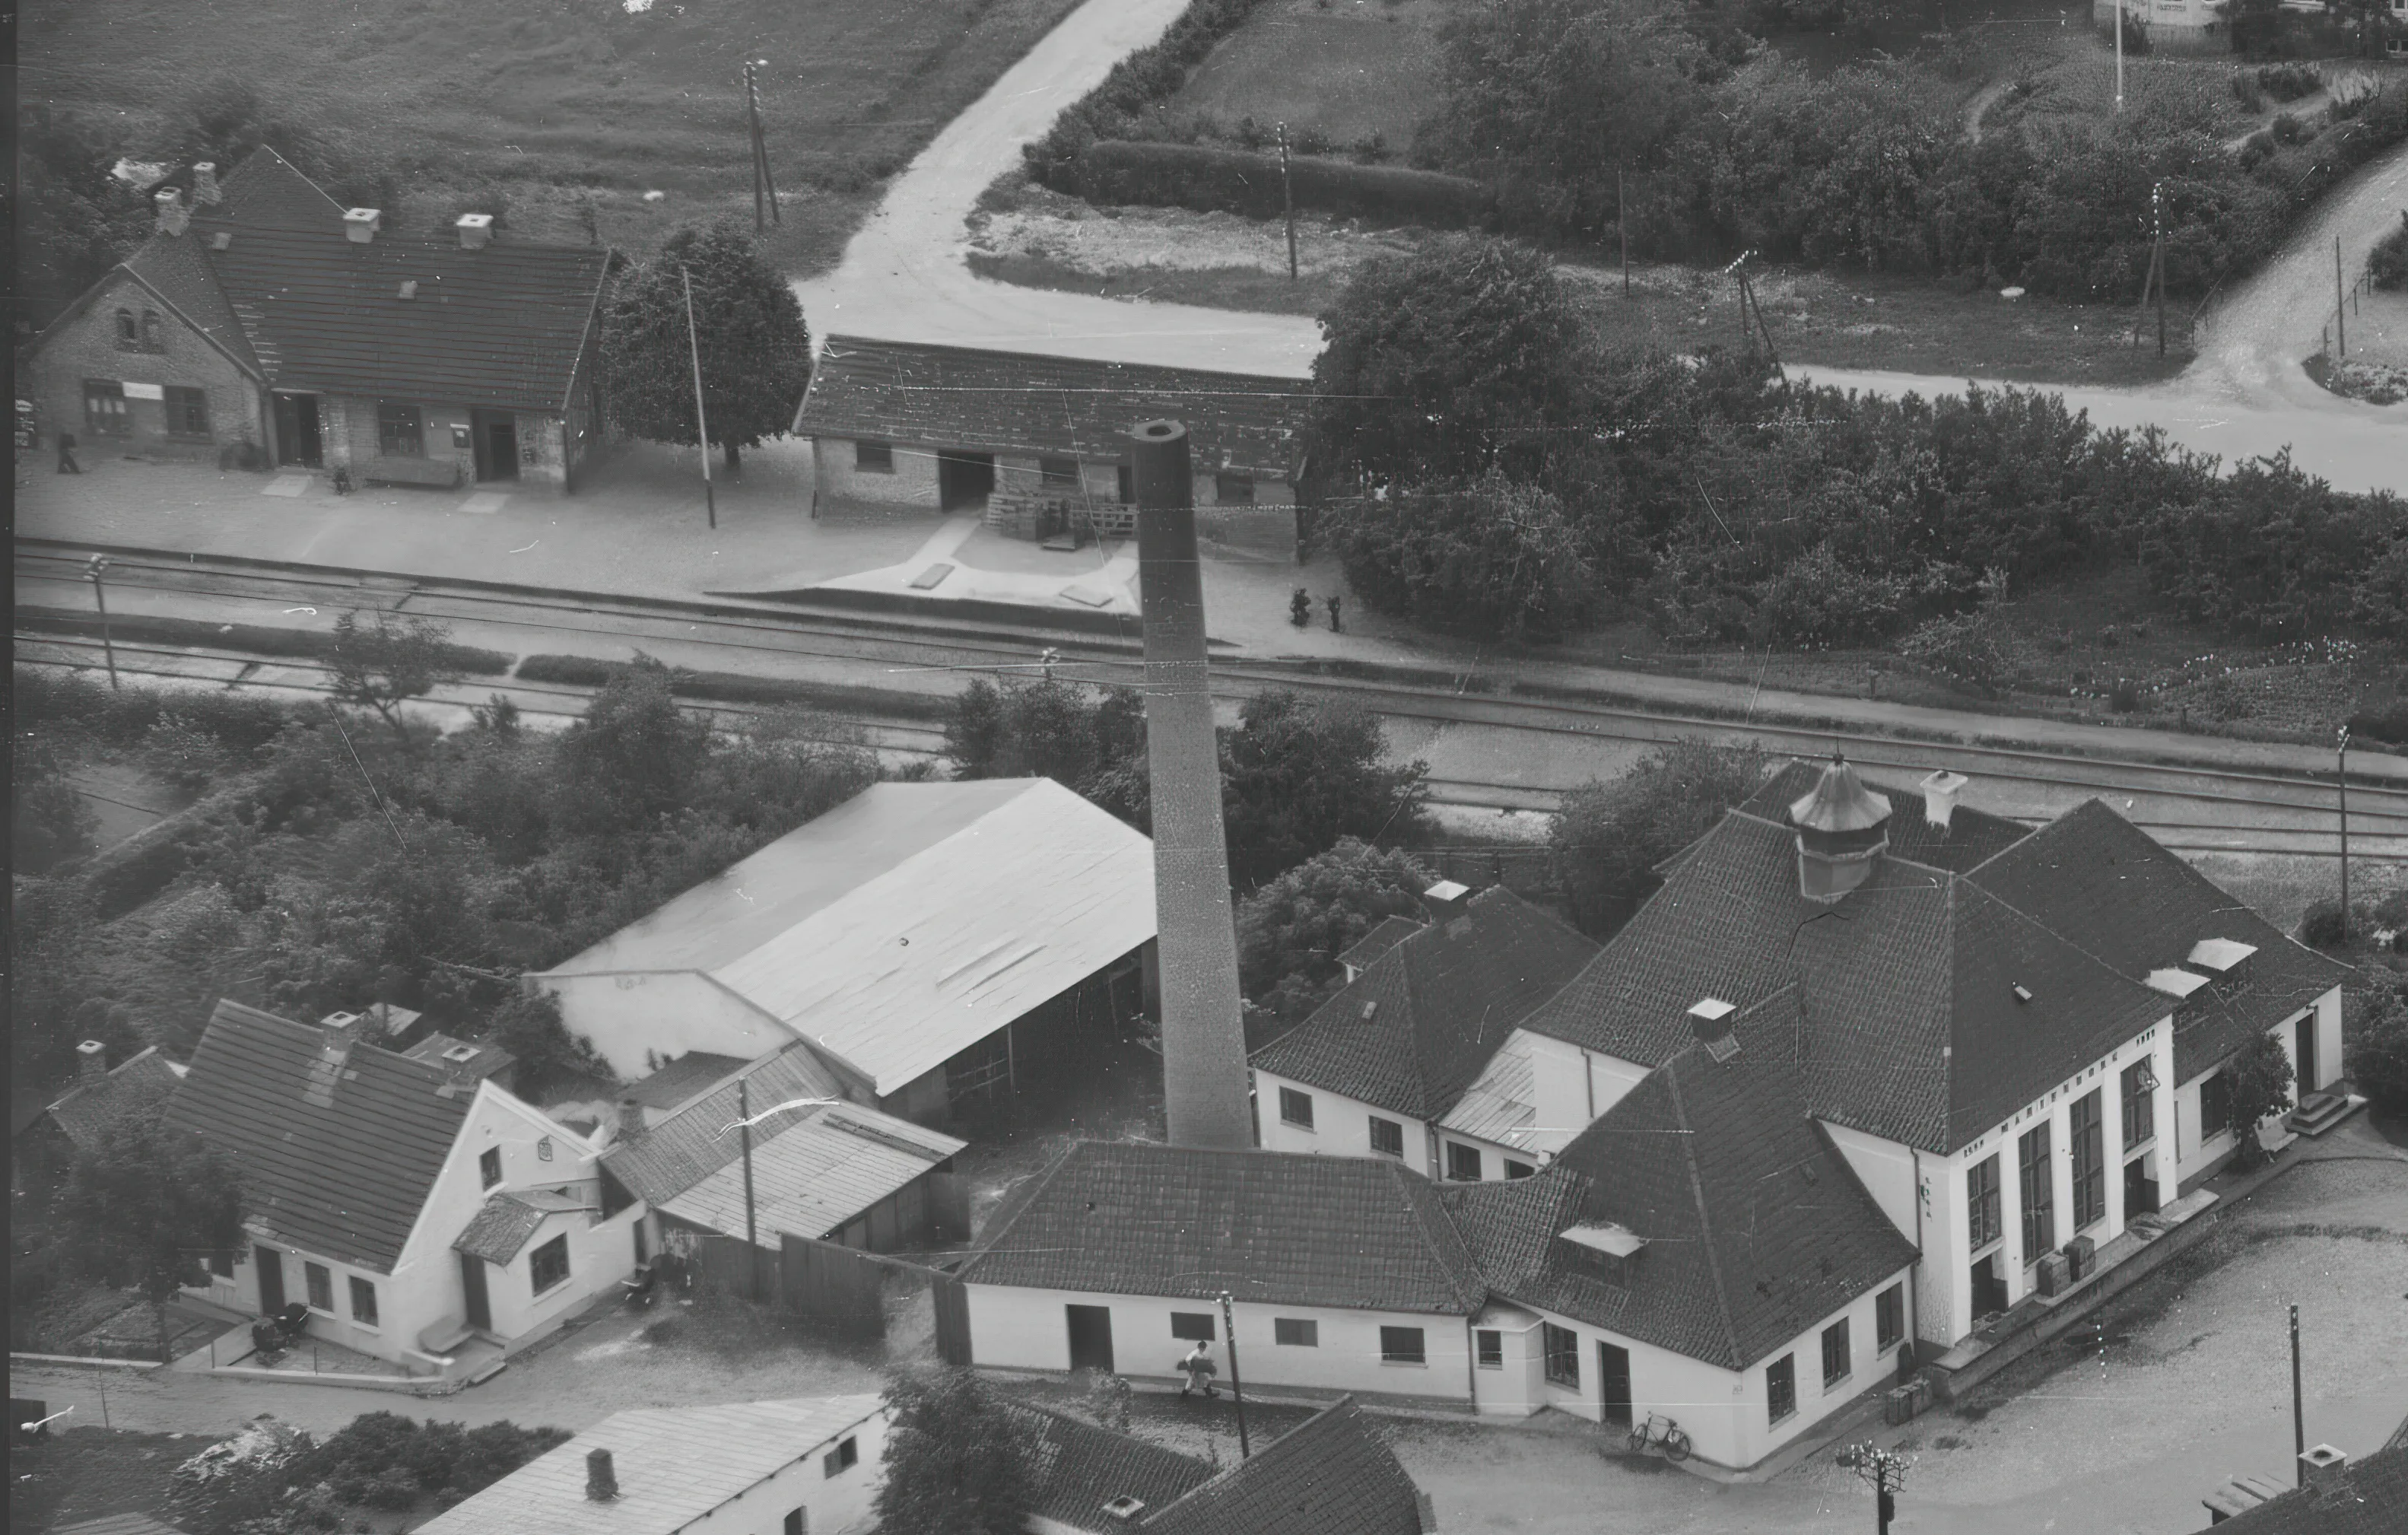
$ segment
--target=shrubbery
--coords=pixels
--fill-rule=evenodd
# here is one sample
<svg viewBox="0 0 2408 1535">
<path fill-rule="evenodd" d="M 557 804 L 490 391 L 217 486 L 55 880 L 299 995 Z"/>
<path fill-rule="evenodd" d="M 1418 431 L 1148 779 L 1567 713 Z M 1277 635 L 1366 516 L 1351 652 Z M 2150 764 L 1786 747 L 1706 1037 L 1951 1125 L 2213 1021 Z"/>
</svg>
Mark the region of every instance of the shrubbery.
<svg viewBox="0 0 2408 1535">
<path fill-rule="evenodd" d="M 1261 218 L 1279 217 L 1284 207 L 1278 155 L 1223 146 L 1166 141 L 1101 140 L 1085 147 L 1068 166 L 1054 172 L 1054 186 L 1096 203 L 1184 207 L 1200 211 L 1227 211 Z M 1348 217 L 1450 229 L 1476 226 L 1488 216 L 1487 190 L 1478 181 L 1430 171 L 1292 154 L 1289 181 L 1296 208 Z"/>
<path fill-rule="evenodd" d="M 2374 287 L 2384 291 L 2396 291 L 2408 287 L 2408 210 L 2402 210 L 2401 224 L 2387 233 L 2371 251 L 2368 262 L 2368 272 Z"/>
</svg>

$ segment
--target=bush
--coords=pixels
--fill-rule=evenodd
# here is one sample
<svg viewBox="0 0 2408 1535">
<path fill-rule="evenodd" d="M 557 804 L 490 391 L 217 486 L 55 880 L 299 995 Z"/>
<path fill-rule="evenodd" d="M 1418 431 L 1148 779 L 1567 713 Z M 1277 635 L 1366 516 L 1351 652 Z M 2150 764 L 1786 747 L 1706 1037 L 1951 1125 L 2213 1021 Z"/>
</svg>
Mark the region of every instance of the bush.
<svg viewBox="0 0 2408 1535">
<path fill-rule="evenodd" d="M 2408 991 L 2381 979 L 2362 997 L 2352 996 L 2350 1025 L 2344 1045 L 2345 1070 L 2356 1086 L 2367 1096 L 2378 1112 L 2392 1115 L 2408 1114 Z"/>
<path fill-rule="evenodd" d="M 2333 899 L 2320 899 L 2310 904 L 2303 916 L 2300 933 L 2300 940 L 2312 948 L 2329 951 L 2343 948 L 2347 941 L 2348 926 L 2340 904 Z"/>
<path fill-rule="evenodd" d="M 1023 149 L 1031 178 L 1041 184 L 1075 193 L 1075 165 L 1085 147 L 1098 139 L 1132 137 L 1141 129 L 1154 129 L 1156 137 L 1168 135 L 1155 108 L 1181 91 L 1191 69 L 1250 18 L 1262 0 L 1193 0 L 1158 42 L 1132 52 L 1115 64 L 1103 81 L 1061 114 L 1045 136 Z"/>
<path fill-rule="evenodd" d="M 1512 641 L 1555 638 L 1583 625 L 1597 602 L 1597 582 L 1578 533 L 1556 496 L 1541 487 L 1514 483 L 1493 470 L 1478 481 L 1412 489 L 1383 499 L 1354 497 L 1324 505 L 1322 537 L 1337 552 L 1352 587 L 1373 608 L 1409 617 L 1418 624 Z"/>
<path fill-rule="evenodd" d="M 1279 217 L 1284 207 L 1278 156 L 1238 148 L 1161 141 L 1105 140 L 1090 144 L 1057 179 L 1058 188 L 1096 203 L 1181 207 L 1202 211 L 1227 211 L 1258 218 Z M 1341 217 L 1453 229 L 1478 227 L 1489 217 L 1490 198 L 1480 182 L 1439 172 L 1296 154 L 1290 157 L 1290 187 L 1296 207 Z"/>
<path fill-rule="evenodd" d="M 1421 917 L 1421 894 L 1434 882 L 1429 872 L 1404 851 L 1384 852 L 1352 837 L 1340 839 L 1336 847 L 1280 874 L 1240 901 L 1237 914 L 1240 978 L 1246 997 L 1263 1008 L 1277 1026 L 1298 1024 L 1334 990 L 1342 975 L 1336 957 L 1389 916 Z"/>
<path fill-rule="evenodd" d="M 2014 665 L 1997 622 L 1986 611 L 1926 620 L 1899 643 L 1899 652 L 1949 680 L 1970 685 L 1993 697 L 2003 692 L 2013 674 Z"/>
<path fill-rule="evenodd" d="M 1759 747 L 1723 748 L 1697 739 L 1670 742 L 1641 760 L 1620 780 L 1592 782 L 1569 792 L 1550 825 L 1550 842 L 1556 876 L 1576 925 L 1596 939 L 1609 938 L 1661 882 L 1655 868 L 1712 828 L 1727 810 L 1742 802 L 1765 782 L 1770 765 Z"/>
<path fill-rule="evenodd" d="M 2374 288 L 2385 291 L 2398 291 L 2408 287 L 2408 210 L 2402 210 L 2401 225 L 2388 232 L 2371 251 L 2368 259 L 2368 272 Z"/>
<path fill-rule="evenodd" d="M 2243 110 L 2254 115 L 2263 110 L 2266 98 L 2265 89 L 2253 73 L 2235 69 L 2229 78 L 2231 90 Z"/>
<path fill-rule="evenodd" d="M 2285 103 L 2300 99 L 2323 89 L 2323 78 L 2316 66 L 2308 63 L 2294 61 L 2261 65 L 2255 72 L 2255 83 L 2269 96 Z"/>
</svg>

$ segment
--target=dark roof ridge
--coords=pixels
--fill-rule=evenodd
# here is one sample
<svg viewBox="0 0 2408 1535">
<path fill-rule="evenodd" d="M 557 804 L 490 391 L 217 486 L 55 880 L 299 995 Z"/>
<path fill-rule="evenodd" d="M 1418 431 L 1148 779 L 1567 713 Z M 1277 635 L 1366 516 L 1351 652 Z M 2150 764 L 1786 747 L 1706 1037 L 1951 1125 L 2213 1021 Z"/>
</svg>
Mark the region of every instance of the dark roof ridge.
<svg viewBox="0 0 2408 1535">
<path fill-rule="evenodd" d="M 1740 1369 L 1746 1364 L 1730 1308 L 1727 1282 L 1713 1238 L 1713 1219 L 1695 1155 L 1694 1134 L 1680 1090 L 1680 1066 L 1684 1057 L 1694 1069 L 1699 1046 L 1691 1045 L 1667 1065 L 1666 1088 L 1681 1137 L 1680 1153 L 1699 1223 L 1700 1243 L 1708 1264 L 1724 1338 L 1728 1347 L 1729 1368 Z"/>
<path fill-rule="evenodd" d="M 1423 1244 L 1435 1255 L 1442 1246 L 1440 1235 L 1432 1229 L 1426 1207 L 1434 1205 L 1445 1227 L 1444 1236 L 1462 1249 L 1476 1283 L 1466 1290 L 1450 1263 L 1447 1282 L 1469 1311 L 1476 1311 L 1484 1300 L 1489 1286 L 1472 1245 L 1440 1200 L 1425 1198 L 1437 1185 L 1399 1164 L 1383 1161 L 1390 1181 L 1409 1212 Z"/>
</svg>

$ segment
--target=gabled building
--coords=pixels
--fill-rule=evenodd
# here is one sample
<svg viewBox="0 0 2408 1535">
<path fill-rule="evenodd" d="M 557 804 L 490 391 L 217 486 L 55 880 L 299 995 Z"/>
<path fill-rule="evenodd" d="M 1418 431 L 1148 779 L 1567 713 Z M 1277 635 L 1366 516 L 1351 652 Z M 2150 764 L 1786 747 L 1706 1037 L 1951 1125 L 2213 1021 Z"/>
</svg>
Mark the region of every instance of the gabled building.
<svg viewBox="0 0 2408 1535">
<path fill-rule="evenodd" d="M 1367 1416 L 1350 1398 L 1342 1398 L 1275 1441 L 1158 1511 L 1140 1513 L 1139 1528 L 1154 1535 L 1435 1535 L 1439 1527 L 1429 1497 L 1418 1489 Z"/>
<path fill-rule="evenodd" d="M 1005 1098 L 1114 1039 L 1145 1004 L 1154 934 L 1153 849 L 1142 834 L 1049 779 L 876 784 L 529 983 L 557 996 L 569 1031 L 585 1036 L 624 1078 L 691 1051 L 751 1060 L 800 1040 L 847 1096 L 918 1123 L 944 1123 L 976 1100 Z"/>
<path fill-rule="evenodd" d="M 1448 882 L 1426 895 L 1433 919 L 1422 926 L 1392 916 L 1340 957 L 1354 974 L 1308 1021 L 1253 1054 L 1261 1145 L 1272 1150 L 1389 1157 L 1438 1180 L 1527 1177 L 1595 1116 L 1541 1118 L 1536 1071 L 1561 1069 L 1554 1057 L 1572 1054 L 1521 1029 L 1528 1015 L 1576 976 L 1598 954 L 1598 944 L 1500 886 L 1475 895 Z"/>
<path fill-rule="evenodd" d="M 596 1296 L 612 1296 L 638 1261 L 632 1227 L 644 1212 L 600 1167 L 595 1146 L 489 1081 L 378 1047 L 363 1039 L 360 1020 L 311 1026 L 222 1000 L 165 1117 L 229 1153 L 244 1180 L 246 1249 L 214 1259 L 206 1298 L 256 1315 L 305 1301 L 311 1334 L 395 1364 L 408 1373 L 446 1377 L 549 1334 Z"/>
<path fill-rule="evenodd" d="M 12 1136 L 12 1186 L 24 1189 L 29 1175 L 36 1186 L 64 1175 L 76 1156 L 98 1151 L 111 1127 L 130 1118 L 156 1117 L 181 1082 L 188 1068 L 166 1058 L 155 1046 L 144 1049 L 114 1068 L 108 1067 L 106 1045 L 100 1040 L 85 1040 L 77 1047 L 79 1075 L 76 1085 L 33 1112 Z"/>
<path fill-rule="evenodd" d="M 261 147 L 221 180 L 214 164 L 192 165 L 154 189 L 155 233 L 42 331 L 24 364 L 43 422 L 76 434 L 89 452 L 347 471 L 353 480 L 445 487 L 486 481 L 567 491 L 599 438 L 598 314 L 609 252 L 599 248 L 545 244 L 495 234 L 491 215 L 469 214 L 434 236 L 405 231 L 376 208 L 343 208 L 271 149 Z"/>
</svg>

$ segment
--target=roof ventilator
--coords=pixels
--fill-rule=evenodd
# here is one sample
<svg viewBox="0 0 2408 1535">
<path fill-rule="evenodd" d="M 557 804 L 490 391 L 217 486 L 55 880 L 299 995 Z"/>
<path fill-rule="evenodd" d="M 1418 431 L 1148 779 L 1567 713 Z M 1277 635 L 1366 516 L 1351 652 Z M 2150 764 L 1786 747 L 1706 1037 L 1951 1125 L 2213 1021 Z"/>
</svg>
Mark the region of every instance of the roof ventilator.
<svg viewBox="0 0 2408 1535">
<path fill-rule="evenodd" d="M 1717 1064 L 1726 1064 L 1741 1052 L 1729 1020 L 1738 1011 L 1732 1003 L 1710 997 L 1693 1005 L 1688 1011 L 1694 1034 Z"/>
</svg>

